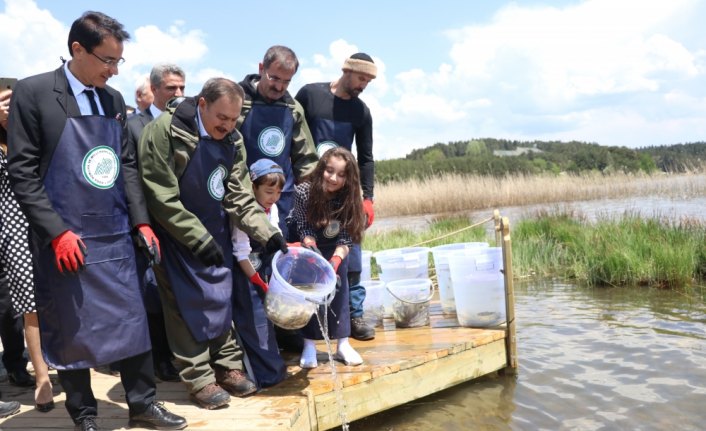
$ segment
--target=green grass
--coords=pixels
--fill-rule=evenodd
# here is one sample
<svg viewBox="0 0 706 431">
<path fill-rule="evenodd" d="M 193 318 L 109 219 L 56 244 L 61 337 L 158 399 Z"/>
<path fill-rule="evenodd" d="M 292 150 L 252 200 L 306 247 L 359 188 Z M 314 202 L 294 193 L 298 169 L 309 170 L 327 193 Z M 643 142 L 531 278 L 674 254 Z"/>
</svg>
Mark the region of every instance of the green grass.
<svg viewBox="0 0 706 431">
<path fill-rule="evenodd" d="M 519 222 L 512 233 L 513 245 L 513 259 L 515 274 L 537 274 L 572 279 L 595 286 L 606 285 L 616 286 L 635 285 L 662 287 L 684 287 L 705 276 L 706 263 L 704 250 L 706 237 L 706 225 L 692 221 L 672 222 L 655 218 L 644 218 L 626 213 L 621 218 L 602 219 L 592 223 L 572 215 L 545 215 Z"/>
<path fill-rule="evenodd" d="M 492 247 L 495 242 L 495 238 L 488 238 L 486 234 L 486 228 L 492 225 L 483 225 L 467 229 L 473 223 L 466 217 L 453 217 L 433 220 L 428 229 L 419 232 L 401 228 L 377 234 L 366 235 L 362 243 L 362 249 L 374 252 L 384 250 L 417 246 L 430 247 L 452 243 L 473 242 L 489 242 Z M 377 278 L 379 271 L 375 264 L 371 268 L 373 278 Z M 434 274 L 433 260 L 431 257 L 429 261 L 431 275 Z M 441 239 L 436 239 L 451 233 L 455 234 Z"/>
<path fill-rule="evenodd" d="M 417 232 L 402 228 L 372 235 L 366 235 L 362 243 L 362 248 L 366 250 L 377 251 L 398 248 L 417 246 L 432 247 L 451 243 L 488 241 L 485 232 L 487 226 L 483 225 L 469 229 L 464 230 L 452 236 L 437 240 L 434 239 L 447 234 L 458 231 L 467 227 L 472 224 L 467 217 L 455 217 L 434 220 L 427 230 Z"/>
<path fill-rule="evenodd" d="M 607 218 L 592 222 L 572 213 L 557 214 L 539 214 L 535 218 L 524 220 L 512 225 L 513 273 L 516 277 L 537 276 L 570 279 L 593 286 L 618 286 L 635 285 L 674 288 L 692 285 L 706 277 L 706 224 L 691 220 L 671 221 L 654 218 L 643 218 L 629 213 L 616 218 Z M 466 217 L 434 220 L 426 231 L 419 232 L 403 229 L 365 236 L 362 249 L 375 251 L 396 248 L 419 246 L 431 247 L 452 243 L 486 241 L 495 246 L 495 237 L 486 233 L 493 227 L 492 222 L 470 229 L 458 231 L 472 224 Z M 453 232 L 458 232 L 442 239 L 438 238 Z M 377 268 L 373 265 L 373 276 L 377 275 Z M 433 259 L 429 261 L 433 274 Z"/>
</svg>

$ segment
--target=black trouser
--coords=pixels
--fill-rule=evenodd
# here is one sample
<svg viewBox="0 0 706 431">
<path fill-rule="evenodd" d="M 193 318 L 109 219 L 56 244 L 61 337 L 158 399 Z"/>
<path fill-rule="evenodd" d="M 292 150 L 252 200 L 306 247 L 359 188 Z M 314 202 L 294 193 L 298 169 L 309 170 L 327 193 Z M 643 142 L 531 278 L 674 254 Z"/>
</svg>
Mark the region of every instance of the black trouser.
<svg viewBox="0 0 706 431">
<path fill-rule="evenodd" d="M 168 343 L 163 313 L 148 313 L 147 314 L 149 329 L 152 345 L 153 358 L 155 366 L 156 364 L 171 362 L 173 355 Z"/>
<path fill-rule="evenodd" d="M 155 400 L 156 388 L 153 377 L 154 373 L 151 351 L 143 353 L 117 362 L 120 366 L 120 376 L 126 395 L 126 399 L 131 415 L 142 413 Z M 89 416 L 97 416 L 97 402 L 94 396 L 91 386 L 90 369 L 80 369 L 76 370 L 58 370 L 58 376 L 61 384 L 66 394 L 65 406 L 73 421 L 77 423 Z"/>
<path fill-rule="evenodd" d="M 22 317 L 14 317 L 15 313 L 11 303 L 10 294 L 10 287 L 4 273 L 0 273 L 0 337 L 3 347 L 2 362 L 8 373 L 25 370 L 28 362 L 24 354 L 25 347 L 24 338 L 24 332 L 23 328 L 24 324 Z"/>
</svg>

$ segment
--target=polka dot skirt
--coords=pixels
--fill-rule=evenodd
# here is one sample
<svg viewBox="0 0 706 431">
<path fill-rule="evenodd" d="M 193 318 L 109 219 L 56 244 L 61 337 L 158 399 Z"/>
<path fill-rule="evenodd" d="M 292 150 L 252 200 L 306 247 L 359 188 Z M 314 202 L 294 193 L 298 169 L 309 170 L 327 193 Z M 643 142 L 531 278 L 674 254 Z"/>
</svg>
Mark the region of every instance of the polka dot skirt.
<svg viewBox="0 0 706 431">
<path fill-rule="evenodd" d="M 29 225 L 11 189 L 7 171 L 7 162 L 5 154 L 0 150 L 0 263 L 6 272 L 10 287 L 10 294 L 14 311 L 18 314 L 22 314 L 36 311 L 32 266 L 32 258 L 28 242 L 28 235 Z"/>
</svg>

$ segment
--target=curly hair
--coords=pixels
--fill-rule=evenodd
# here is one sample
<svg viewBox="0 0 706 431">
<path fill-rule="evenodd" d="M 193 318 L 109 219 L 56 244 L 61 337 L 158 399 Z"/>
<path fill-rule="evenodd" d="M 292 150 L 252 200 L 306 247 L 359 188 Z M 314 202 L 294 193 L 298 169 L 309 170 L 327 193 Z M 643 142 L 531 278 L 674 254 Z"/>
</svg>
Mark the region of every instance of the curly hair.
<svg viewBox="0 0 706 431">
<path fill-rule="evenodd" d="M 365 229 L 365 217 L 362 204 L 362 192 L 360 184 L 360 175 L 357 161 L 351 152 L 340 146 L 328 150 L 321 156 L 313 172 L 307 177 L 307 181 L 311 183 L 311 188 L 307 211 L 307 217 L 312 226 L 319 229 L 328 225 L 331 220 L 338 220 L 347 231 L 354 243 L 360 243 Z M 333 209 L 329 204 L 331 197 L 327 196 L 323 188 L 324 182 L 324 175 L 328 161 L 334 157 L 342 159 L 346 162 L 345 173 L 345 185 L 335 193 L 334 199 L 338 199 L 341 203 L 340 207 Z"/>
</svg>

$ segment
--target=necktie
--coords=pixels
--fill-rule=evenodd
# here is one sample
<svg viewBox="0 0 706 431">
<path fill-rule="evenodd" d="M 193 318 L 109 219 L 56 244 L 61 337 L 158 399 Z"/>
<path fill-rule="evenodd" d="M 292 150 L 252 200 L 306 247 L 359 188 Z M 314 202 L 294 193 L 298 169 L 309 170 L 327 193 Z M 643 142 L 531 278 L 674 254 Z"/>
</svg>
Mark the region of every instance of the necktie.
<svg viewBox="0 0 706 431">
<path fill-rule="evenodd" d="M 100 115 L 100 113 L 97 104 L 95 100 L 95 94 L 93 90 L 88 88 L 87 87 L 84 91 L 84 92 L 87 96 L 88 97 L 91 109 L 93 115 Z"/>
</svg>

